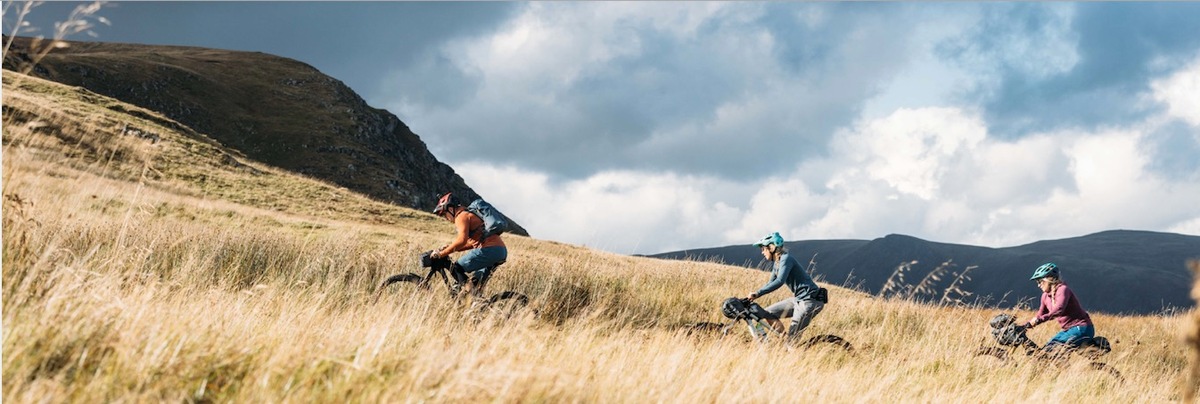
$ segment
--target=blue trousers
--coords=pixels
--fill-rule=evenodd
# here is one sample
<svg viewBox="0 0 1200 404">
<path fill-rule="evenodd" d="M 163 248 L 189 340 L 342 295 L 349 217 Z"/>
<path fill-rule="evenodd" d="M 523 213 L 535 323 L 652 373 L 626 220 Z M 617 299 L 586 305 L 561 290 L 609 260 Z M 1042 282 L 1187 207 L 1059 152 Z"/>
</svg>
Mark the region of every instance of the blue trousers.
<svg viewBox="0 0 1200 404">
<path fill-rule="evenodd" d="M 489 269 L 498 263 L 505 261 L 507 257 L 507 251 L 506 247 L 500 246 L 488 247 L 473 249 L 465 253 L 456 261 L 466 274 L 480 283 L 485 283 L 490 276 Z"/>
<path fill-rule="evenodd" d="M 1065 345 L 1071 347 L 1077 347 L 1082 343 L 1085 338 L 1095 338 L 1094 326 L 1089 324 L 1084 326 L 1076 326 L 1059 332 L 1048 341 L 1044 349 L 1049 350 L 1057 347 L 1060 345 Z"/>
</svg>

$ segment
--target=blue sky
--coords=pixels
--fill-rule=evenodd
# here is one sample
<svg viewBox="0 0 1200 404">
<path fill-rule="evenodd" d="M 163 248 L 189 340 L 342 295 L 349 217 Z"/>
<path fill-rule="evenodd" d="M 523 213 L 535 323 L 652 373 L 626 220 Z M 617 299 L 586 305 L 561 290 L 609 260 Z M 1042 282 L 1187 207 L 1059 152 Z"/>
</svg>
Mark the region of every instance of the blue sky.
<svg viewBox="0 0 1200 404">
<path fill-rule="evenodd" d="M 69 39 L 195 46 L 265 52 L 303 61 L 348 84 L 373 106 L 394 112 L 474 188 L 539 237 L 624 253 L 648 253 L 751 242 L 774 230 L 788 239 L 873 238 L 897 232 L 935 241 L 1001 247 L 1113 229 L 1131 229 L 1200 234 L 1200 28 L 1200 3 L 1074 3 L 532 2 L 435 3 L 345 2 L 119 2 L 99 11 L 110 23 Z M 46 3 L 29 16 L 38 28 L 66 15 L 75 3 Z"/>
</svg>

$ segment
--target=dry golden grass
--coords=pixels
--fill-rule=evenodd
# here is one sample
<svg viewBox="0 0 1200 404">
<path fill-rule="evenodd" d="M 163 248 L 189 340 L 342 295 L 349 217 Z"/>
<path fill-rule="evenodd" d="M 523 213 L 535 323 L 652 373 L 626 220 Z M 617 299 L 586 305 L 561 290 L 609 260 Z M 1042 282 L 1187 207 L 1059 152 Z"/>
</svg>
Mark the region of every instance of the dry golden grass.
<svg viewBox="0 0 1200 404">
<path fill-rule="evenodd" d="M 758 345 L 741 336 L 688 336 L 679 327 L 690 322 L 722 321 L 717 307 L 723 298 L 748 293 L 766 280 L 765 273 L 714 264 L 634 258 L 524 237 L 506 237 L 512 254 L 488 288 L 491 293 L 509 288 L 529 295 L 538 311 L 504 322 L 470 316 L 465 302 L 451 301 L 444 292 L 374 295 L 377 284 L 390 273 L 418 271 L 415 255 L 449 240 L 451 226 L 426 214 L 379 203 L 328 185 L 245 161 L 196 135 L 174 130 L 165 118 L 80 91 L 4 72 L 3 229 L 3 398 L 5 402 L 192 401 L 249 402 L 798 402 L 930 402 L 1037 401 L 1160 402 L 1181 400 L 1178 383 L 1188 365 L 1180 331 L 1191 322 L 1187 315 L 1134 317 L 1094 315 L 1100 333 L 1114 341 L 1114 351 L 1102 360 L 1123 372 L 1124 383 L 1075 361 L 1061 367 L 1019 359 L 1006 362 L 971 355 L 987 339 L 986 322 L 996 310 L 919 304 L 901 299 L 881 299 L 833 286 L 830 304 L 807 332 L 842 335 L 856 346 L 854 354 L 822 348 L 793 351 L 776 344 Z M 125 134 L 125 124 L 159 135 L 157 140 Z M 1055 331 L 1042 326 L 1031 335 L 1041 343 Z M 785 292 L 776 292 L 763 300 L 780 300 Z"/>
</svg>

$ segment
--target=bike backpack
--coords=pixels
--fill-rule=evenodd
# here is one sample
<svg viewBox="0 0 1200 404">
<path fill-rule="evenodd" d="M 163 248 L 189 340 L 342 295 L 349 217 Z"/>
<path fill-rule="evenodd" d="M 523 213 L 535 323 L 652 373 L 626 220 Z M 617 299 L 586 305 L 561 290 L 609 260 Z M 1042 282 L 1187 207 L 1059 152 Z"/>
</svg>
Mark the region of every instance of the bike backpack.
<svg viewBox="0 0 1200 404">
<path fill-rule="evenodd" d="M 1021 346 L 1031 342 L 1028 338 L 1025 332 L 1025 328 L 1019 325 L 1015 324 L 1015 317 L 1008 314 L 998 314 L 989 321 L 989 325 L 992 329 L 991 333 L 998 343 L 1005 346 Z"/>
<path fill-rule="evenodd" d="M 490 204 L 482 199 L 476 199 L 467 206 L 466 210 L 478 216 L 483 222 L 483 226 L 477 239 L 481 242 L 491 236 L 501 234 L 509 230 L 509 219 L 501 213 Z"/>
</svg>

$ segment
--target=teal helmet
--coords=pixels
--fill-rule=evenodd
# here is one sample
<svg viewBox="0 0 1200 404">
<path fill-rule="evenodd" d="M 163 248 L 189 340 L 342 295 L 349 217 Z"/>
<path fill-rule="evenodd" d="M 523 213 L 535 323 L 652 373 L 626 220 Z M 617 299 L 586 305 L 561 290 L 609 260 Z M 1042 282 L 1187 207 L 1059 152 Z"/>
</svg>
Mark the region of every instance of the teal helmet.
<svg viewBox="0 0 1200 404">
<path fill-rule="evenodd" d="M 1059 270 L 1056 264 L 1052 263 L 1047 263 L 1038 267 L 1034 272 L 1030 280 L 1035 280 L 1049 276 L 1052 276 L 1058 278 L 1059 276 Z"/>
<path fill-rule="evenodd" d="M 767 236 L 752 244 L 757 247 L 761 247 L 769 245 L 773 245 L 777 247 L 782 247 L 784 243 L 783 239 L 778 232 L 775 232 Z"/>
</svg>

